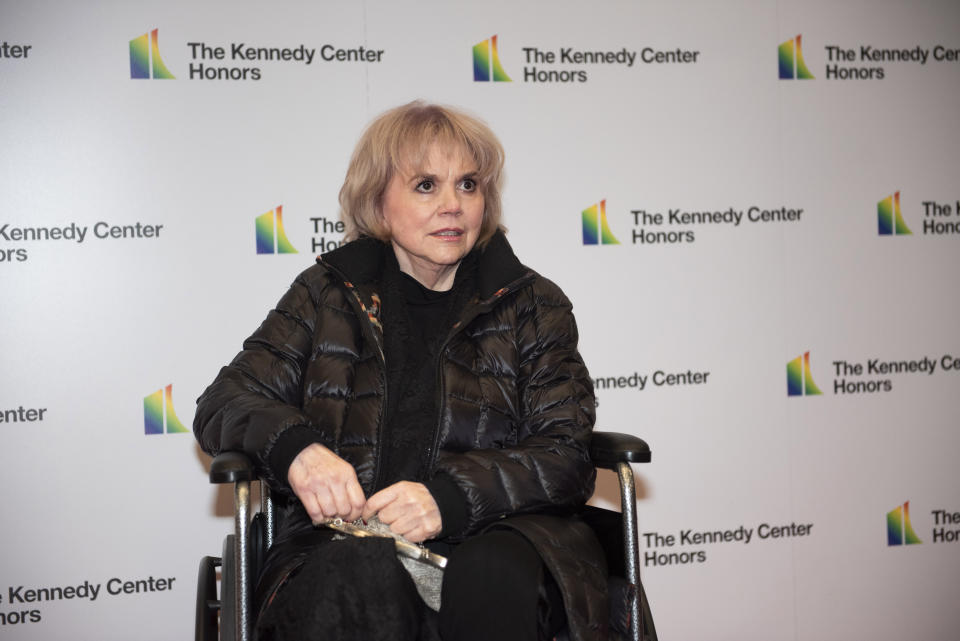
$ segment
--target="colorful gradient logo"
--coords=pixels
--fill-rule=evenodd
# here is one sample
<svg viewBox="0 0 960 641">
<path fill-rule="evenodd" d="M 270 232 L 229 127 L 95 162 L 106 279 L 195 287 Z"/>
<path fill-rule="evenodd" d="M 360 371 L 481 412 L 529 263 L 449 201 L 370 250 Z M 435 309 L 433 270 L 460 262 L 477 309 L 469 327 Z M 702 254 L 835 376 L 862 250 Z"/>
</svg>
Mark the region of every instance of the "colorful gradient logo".
<svg viewBox="0 0 960 641">
<path fill-rule="evenodd" d="M 607 218 L 604 199 L 582 211 L 582 236 L 584 245 L 619 245 L 620 243 L 610 230 Z"/>
<path fill-rule="evenodd" d="M 805 64 L 802 53 L 801 35 L 797 35 L 796 37 L 778 45 L 779 79 L 813 79 L 814 77 Z"/>
<path fill-rule="evenodd" d="M 878 202 L 877 208 L 878 222 L 878 234 L 882 236 L 891 235 L 912 235 L 912 233 L 903 220 L 900 204 L 900 192 L 898 191 Z"/>
<path fill-rule="evenodd" d="M 821 395 L 822 393 L 813 380 L 810 365 L 810 352 L 808 351 L 787 363 L 787 388 L 788 396 L 796 396 Z"/>
<path fill-rule="evenodd" d="M 886 514 L 887 528 L 888 546 L 895 546 L 917 544 L 923 543 L 913 530 L 909 514 L 909 500 Z"/>
<path fill-rule="evenodd" d="M 160 55 L 158 44 L 158 28 L 131 40 L 129 44 L 130 56 L 130 69 L 131 79 L 171 79 L 175 78 L 165 65 Z"/>
<path fill-rule="evenodd" d="M 144 430 L 145 435 L 171 433 L 183 433 L 188 432 L 175 413 L 172 400 L 172 383 L 145 397 L 144 402 Z"/>
<path fill-rule="evenodd" d="M 278 205 L 275 210 L 271 210 L 255 218 L 256 246 L 257 254 L 291 254 L 298 253 L 287 238 L 284 230 L 282 218 L 282 205 Z"/>
<path fill-rule="evenodd" d="M 499 59 L 497 44 L 497 34 L 473 46 L 473 69 L 475 82 L 511 82 L 511 78 L 505 72 Z"/>
</svg>

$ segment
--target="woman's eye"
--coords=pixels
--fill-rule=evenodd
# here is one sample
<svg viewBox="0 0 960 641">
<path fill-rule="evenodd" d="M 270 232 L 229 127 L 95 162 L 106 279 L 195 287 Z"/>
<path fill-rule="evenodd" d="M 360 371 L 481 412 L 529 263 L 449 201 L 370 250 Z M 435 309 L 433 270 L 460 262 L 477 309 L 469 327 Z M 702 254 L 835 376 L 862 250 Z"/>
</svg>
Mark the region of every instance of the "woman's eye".
<svg viewBox="0 0 960 641">
<path fill-rule="evenodd" d="M 465 191 L 471 192 L 476 190 L 477 186 L 476 181 L 473 179 L 467 178 L 469 179 L 464 179 L 461 183 L 461 188 Z"/>
<path fill-rule="evenodd" d="M 423 180 L 416 185 L 416 190 L 423 193 L 428 193 L 433 191 L 434 187 L 433 181 L 429 180 Z"/>
</svg>

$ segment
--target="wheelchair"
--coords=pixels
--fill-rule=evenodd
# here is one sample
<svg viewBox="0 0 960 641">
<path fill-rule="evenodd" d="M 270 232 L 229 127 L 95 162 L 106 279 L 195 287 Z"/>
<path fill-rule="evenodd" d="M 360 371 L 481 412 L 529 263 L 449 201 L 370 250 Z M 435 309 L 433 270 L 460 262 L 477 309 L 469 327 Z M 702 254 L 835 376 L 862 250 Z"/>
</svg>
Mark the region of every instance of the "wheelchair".
<svg viewBox="0 0 960 641">
<path fill-rule="evenodd" d="M 235 531 L 224 538 L 222 557 L 202 557 L 200 564 L 197 589 L 195 641 L 251 641 L 253 628 L 252 613 L 253 589 L 263 560 L 272 544 L 275 530 L 274 509 L 266 483 L 260 484 L 261 507 L 256 514 L 251 515 L 251 483 L 258 480 L 252 462 L 243 453 L 223 452 L 212 460 L 209 477 L 211 483 L 230 483 L 234 484 Z M 610 576 L 608 582 L 611 605 L 610 628 L 612 637 L 640 641 L 658 641 L 648 601 L 639 577 L 639 552 L 634 479 L 630 463 L 646 463 L 651 461 L 651 452 L 646 442 L 634 436 L 610 432 L 593 432 L 589 454 L 595 467 L 615 471 L 619 477 L 621 513 L 586 505 L 580 517 L 593 527 L 606 554 Z M 561 631 L 555 641 L 569 641 L 566 632 Z M 220 594 L 217 589 L 217 568 L 220 568 Z"/>
</svg>

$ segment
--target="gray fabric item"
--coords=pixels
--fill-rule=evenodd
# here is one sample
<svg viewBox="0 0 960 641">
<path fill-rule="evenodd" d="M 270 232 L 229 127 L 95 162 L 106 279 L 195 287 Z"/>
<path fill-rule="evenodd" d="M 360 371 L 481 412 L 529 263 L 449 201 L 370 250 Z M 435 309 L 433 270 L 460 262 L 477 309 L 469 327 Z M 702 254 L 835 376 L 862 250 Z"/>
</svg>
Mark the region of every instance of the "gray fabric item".
<svg viewBox="0 0 960 641">
<path fill-rule="evenodd" d="M 441 600 L 441 593 L 443 577 L 443 570 L 425 562 L 405 557 L 399 556 L 400 561 L 413 579 L 419 594 L 429 608 L 435 611 L 439 611 Z"/>
<path fill-rule="evenodd" d="M 398 558 L 413 580 L 420 596 L 429 608 L 435 611 L 439 611 L 441 600 L 441 593 L 443 574 L 447 559 L 439 555 L 430 553 L 423 547 L 409 541 L 402 536 L 392 532 L 389 527 L 374 516 L 365 524 L 360 519 L 348 525 L 339 519 L 324 524 L 342 533 L 334 537 L 335 540 L 345 538 L 347 534 L 360 537 L 372 536 L 393 538 L 397 543 Z"/>
</svg>

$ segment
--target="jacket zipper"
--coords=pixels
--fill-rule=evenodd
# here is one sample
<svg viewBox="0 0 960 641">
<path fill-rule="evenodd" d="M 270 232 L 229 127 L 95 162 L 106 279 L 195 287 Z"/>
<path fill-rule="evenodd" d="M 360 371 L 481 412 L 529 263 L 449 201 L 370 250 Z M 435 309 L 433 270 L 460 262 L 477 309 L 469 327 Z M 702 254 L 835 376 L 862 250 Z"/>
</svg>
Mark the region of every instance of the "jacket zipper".
<svg viewBox="0 0 960 641">
<path fill-rule="evenodd" d="M 443 362 L 446 349 L 452 339 L 480 314 L 488 312 L 508 293 L 518 290 L 533 279 L 533 275 L 527 274 L 499 290 L 483 302 L 478 302 L 473 310 L 458 321 L 442 343 L 438 351 L 437 366 L 437 386 L 438 393 L 437 404 L 438 412 L 430 451 L 426 471 L 428 477 L 433 473 L 439 450 L 439 442 L 440 428 L 445 406 L 445 379 L 443 375 Z"/>
</svg>

